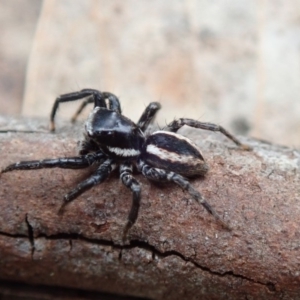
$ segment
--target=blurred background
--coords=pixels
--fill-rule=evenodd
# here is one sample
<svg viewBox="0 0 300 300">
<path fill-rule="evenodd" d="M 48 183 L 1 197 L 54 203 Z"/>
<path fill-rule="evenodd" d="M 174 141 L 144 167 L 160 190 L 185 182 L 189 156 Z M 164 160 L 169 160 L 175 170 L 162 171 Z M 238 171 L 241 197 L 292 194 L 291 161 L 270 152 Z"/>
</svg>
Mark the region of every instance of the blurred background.
<svg viewBox="0 0 300 300">
<path fill-rule="evenodd" d="M 166 1 L 152 0 L 109 0 L 0 0 L 0 115 L 38 116 L 48 118 L 54 101 L 58 95 L 86 88 L 93 88 L 114 93 L 120 98 L 125 115 L 136 121 L 147 104 L 152 101 L 160 101 L 163 106 L 157 121 L 161 126 L 177 117 L 188 117 L 219 124 L 236 134 L 246 135 L 293 147 L 300 148 L 300 0 L 170 0 Z M 61 106 L 58 118 L 69 118 L 80 104 L 69 103 Z M 87 108 L 85 114 L 91 109 Z"/>
</svg>

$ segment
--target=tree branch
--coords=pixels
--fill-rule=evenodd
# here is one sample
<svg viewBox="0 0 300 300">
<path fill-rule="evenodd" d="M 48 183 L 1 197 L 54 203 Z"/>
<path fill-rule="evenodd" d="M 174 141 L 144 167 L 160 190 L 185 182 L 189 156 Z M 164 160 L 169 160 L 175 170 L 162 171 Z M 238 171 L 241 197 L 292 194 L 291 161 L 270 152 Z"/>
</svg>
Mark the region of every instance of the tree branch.
<svg viewBox="0 0 300 300">
<path fill-rule="evenodd" d="M 191 129 L 183 129 L 182 133 L 198 143 L 211 169 L 206 177 L 193 179 L 192 183 L 232 228 L 231 232 L 223 229 L 208 213 L 177 186 L 170 184 L 160 186 L 149 182 L 139 174 L 134 175 L 142 185 L 142 202 L 137 222 L 129 232 L 127 244 L 122 244 L 122 233 L 131 204 L 131 193 L 122 184 L 117 174 L 101 185 L 85 193 L 67 206 L 63 216 L 57 215 L 64 194 L 89 174 L 91 170 L 46 169 L 29 171 L 16 171 L 2 174 L 0 180 L 0 257 L 0 278 L 32 284 L 57 286 L 159 299 L 243 299 L 247 296 L 262 299 L 274 299 L 299 296 L 300 290 L 300 235 L 299 230 L 300 208 L 299 204 L 300 192 L 299 183 L 300 153 L 296 150 L 244 138 L 243 142 L 251 145 L 255 149 L 250 152 L 240 150 L 222 135 Z M 76 154 L 76 138 L 73 126 L 68 125 L 56 134 L 51 134 L 37 121 L 33 127 L 45 133 L 0 133 L 1 168 L 16 161 L 69 156 Z"/>
</svg>

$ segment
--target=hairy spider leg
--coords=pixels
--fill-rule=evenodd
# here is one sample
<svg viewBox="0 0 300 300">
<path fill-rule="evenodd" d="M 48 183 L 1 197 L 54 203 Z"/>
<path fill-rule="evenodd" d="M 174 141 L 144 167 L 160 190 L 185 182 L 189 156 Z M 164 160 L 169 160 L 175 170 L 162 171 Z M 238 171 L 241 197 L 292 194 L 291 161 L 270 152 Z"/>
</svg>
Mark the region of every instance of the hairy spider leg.
<svg viewBox="0 0 300 300">
<path fill-rule="evenodd" d="M 178 174 L 171 171 L 167 171 L 163 169 L 151 167 L 152 166 L 148 165 L 141 160 L 138 163 L 138 169 L 144 176 L 150 180 L 159 181 L 169 181 L 174 183 L 180 186 L 184 190 L 185 190 L 200 204 L 226 229 L 231 230 L 228 224 L 225 223 L 211 206 L 205 199 L 190 183 L 186 178 Z"/>
<path fill-rule="evenodd" d="M 166 129 L 171 131 L 173 132 L 177 132 L 182 126 L 186 125 L 192 127 L 221 133 L 234 142 L 236 145 L 245 150 L 251 150 L 253 149 L 249 146 L 241 143 L 241 142 L 225 129 L 222 126 L 211 123 L 201 122 L 196 120 L 185 118 L 181 118 L 179 119 L 174 121 L 167 125 Z"/>
<path fill-rule="evenodd" d="M 67 194 L 65 195 L 63 199 L 64 201 L 59 211 L 59 214 L 62 214 L 66 205 L 70 202 L 75 199 L 80 195 L 94 186 L 103 182 L 107 179 L 110 174 L 116 167 L 116 165 L 112 159 L 106 159 L 90 177 L 80 183 L 72 190 Z"/>
<path fill-rule="evenodd" d="M 47 168 L 53 168 L 57 167 L 59 168 L 76 169 L 85 168 L 97 162 L 101 162 L 105 156 L 102 152 L 97 152 L 99 153 L 94 153 L 81 156 L 73 157 L 59 158 L 28 161 L 23 161 L 12 164 L 3 169 L 0 173 L 3 173 L 15 170 L 29 170 Z"/>
<path fill-rule="evenodd" d="M 151 102 L 146 108 L 143 113 L 138 122 L 137 121 L 137 126 L 140 127 L 143 132 L 145 132 L 153 120 L 156 115 L 156 114 L 161 107 L 160 103 L 156 102 Z"/>
<path fill-rule="evenodd" d="M 120 178 L 125 186 L 131 190 L 132 192 L 132 204 L 129 215 L 128 216 L 127 223 L 124 229 L 123 234 L 123 241 L 125 241 L 128 231 L 134 224 L 136 222 L 140 205 L 141 195 L 141 189 L 140 185 L 136 179 L 132 176 L 133 168 L 132 164 L 126 163 L 124 163 L 120 165 Z"/>
<path fill-rule="evenodd" d="M 121 114 L 121 108 L 120 103 L 117 97 L 111 93 L 105 92 L 101 92 L 97 90 L 93 89 L 84 89 L 80 91 L 64 94 L 57 97 L 54 103 L 50 117 L 50 131 L 55 131 L 55 125 L 54 120 L 58 107 L 60 103 L 79 100 L 87 97 L 92 99 L 96 107 L 100 107 L 107 108 L 118 111 Z M 86 104 L 82 107 L 81 105 L 81 111 L 88 104 L 90 100 L 85 100 Z M 108 99 L 108 104 L 106 103 L 105 99 Z"/>
</svg>

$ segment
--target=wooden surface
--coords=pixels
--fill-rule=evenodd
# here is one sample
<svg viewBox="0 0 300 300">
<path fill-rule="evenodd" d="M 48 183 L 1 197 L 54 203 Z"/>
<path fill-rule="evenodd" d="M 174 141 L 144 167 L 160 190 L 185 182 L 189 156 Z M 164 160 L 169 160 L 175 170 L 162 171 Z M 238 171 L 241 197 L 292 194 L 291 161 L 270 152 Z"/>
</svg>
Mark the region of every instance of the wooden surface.
<svg viewBox="0 0 300 300">
<path fill-rule="evenodd" d="M 0 279 L 50 286 L 56 286 L 158 299 L 274 299 L 296 299 L 300 293 L 299 201 L 300 197 L 299 183 L 300 153 L 295 150 L 249 139 L 241 139 L 255 148 L 252 152 L 242 151 L 221 135 L 185 128 L 182 132 L 199 144 L 210 167 L 208 175 L 204 178 L 192 179 L 193 184 L 232 228 L 231 233 L 219 226 L 207 212 L 178 187 L 170 184 L 159 186 L 148 181 L 140 175 L 135 175 L 142 185 L 142 202 L 137 222 L 130 232 L 126 243 L 122 244 L 122 233 L 131 203 L 131 194 L 122 184 L 116 174 L 100 186 L 95 187 L 67 206 L 63 216 L 58 215 L 63 195 L 89 174 L 89 170 L 48 169 L 33 171 L 18 171 L 2 174 L 0 180 Z M 59 132 L 55 135 L 47 132 L 47 121 L 22 120 L 23 128 L 36 128 L 46 133 L 0 133 L 1 168 L 16 161 L 69 156 L 75 155 L 77 138 L 71 125 L 58 125 Z M 5 124 L 14 124 L 18 129 L 18 121 L 6 120 Z"/>
</svg>

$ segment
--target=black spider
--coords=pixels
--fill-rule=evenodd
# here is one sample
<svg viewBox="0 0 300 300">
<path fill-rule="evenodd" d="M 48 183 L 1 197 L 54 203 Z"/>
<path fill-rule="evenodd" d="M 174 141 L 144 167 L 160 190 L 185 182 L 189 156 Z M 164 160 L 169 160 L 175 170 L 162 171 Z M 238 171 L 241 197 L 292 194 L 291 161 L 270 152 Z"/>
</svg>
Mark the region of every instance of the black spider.
<svg viewBox="0 0 300 300">
<path fill-rule="evenodd" d="M 60 103 L 86 98 L 75 116 L 73 121 L 88 103 L 94 103 L 94 107 L 85 124 L 85 137 L 80 145 L 79 156 L 62 158 L 30 161 L 24 161 L 12 164 L 5 168 L 2 173 L 14 170 L 24 170 L 59 167 L 73 169 L 86 168 L 93 164 L 98 164 L 96 171 L 88 178 L 80 183 L 64 197 L 64 202 L 60 210 L 62 212 L 66 204 L 73 200 L 90 188 L 106 180 L 112 171 L 119 167 L 120 178 L 125 186 L 133 192 L 132 205 L 123 234 L 125 240 L 128 231 L 137 219 L 141 196 L 141 189 L 139 183 L 132 175 L 134 166 L 149 180 L 174 182 L 186 191 L 223 225 L 227 226 L 209 204 L 184 176 L 189 177 L 197 175 L 204 175 L 209 170 L 199 149 L 187 138 L 175 133 L 184 125 L 214 131 L 219 131 L 245 150 L 250 150 L 248 146 L 241 143 L 227 131 L 220 126 L 209 123 L 204 123 L 191 119 L 181 118 L 172 122 L 163 129 L 146 136 L 145 132 L 153 120 L 157 112 L 161 107 L 159 103 L 153 102 L 149 104 L 136 124 L 121 114 L 121 108 L 118 98 L 113 94 L 92 89 L 85 89 L 78 92 L 64 94 L 57 98 L 53 107 L 51 115 L 51 130 L 55 131 L 54 119 L 57 109 Z"/>
</svg>

